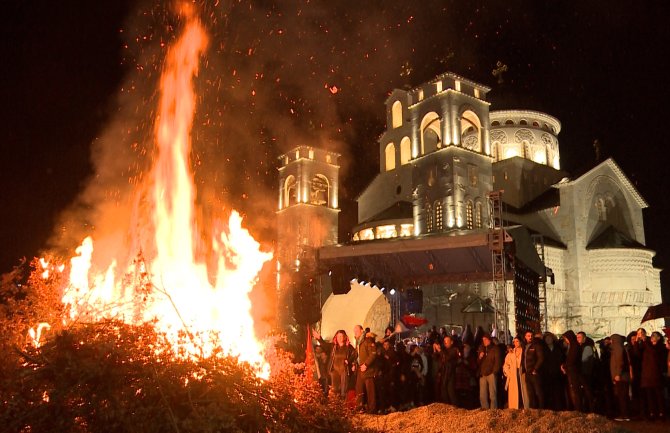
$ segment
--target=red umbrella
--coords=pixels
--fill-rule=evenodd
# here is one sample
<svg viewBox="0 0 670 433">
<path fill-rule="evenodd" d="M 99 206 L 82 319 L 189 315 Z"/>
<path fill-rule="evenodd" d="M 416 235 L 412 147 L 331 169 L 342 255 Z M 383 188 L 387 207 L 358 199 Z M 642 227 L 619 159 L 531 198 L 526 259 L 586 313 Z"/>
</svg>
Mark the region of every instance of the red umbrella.
<svg viewBox="0 0 670 433">
<path fill-rule="evenodd" d="M 408 327 L 417 327 L 422 325 L 429 322 L 428 321 L 428 320 L 424 318 L 411 315 L 404 315 L 401 319 L 404 324 Z"/>
<path fill-rule="evenodd" d="M 651 320 L 662 318 L 670 318 L 670 303 L 662 303 L 657 305 L 651 306 L 648 308 L 641 321 L 641 323 Z"/>
</svg>

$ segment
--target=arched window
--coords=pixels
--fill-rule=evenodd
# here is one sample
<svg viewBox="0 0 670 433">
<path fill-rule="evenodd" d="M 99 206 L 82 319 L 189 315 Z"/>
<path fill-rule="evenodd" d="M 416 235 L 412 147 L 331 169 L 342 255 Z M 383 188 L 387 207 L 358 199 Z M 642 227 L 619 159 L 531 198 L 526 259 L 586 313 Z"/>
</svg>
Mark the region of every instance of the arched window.
<svg viewBox="0 0 670 433">
<path fill-rule="evenodd" d="M 441 202 L 436 200 L 435 205 L 435 222 L 436 230 L 440 232 L 443 228 L 443 207 Z"/>
<path fill-rule="evenodd" d="M 427 203 L 425 208 L 426 228 L 426 232 L 429 233 L 433 231 L 433 216 L 432 209 L 431 205 Z"/>
<path fill-rule="evenodd" d="M 482 203 L 478 200 L 475 205 L 475 228 L 482 228 Z"/>
<path fill-rule="evenodd" d="M 481 152 L 481 123 L 478 116 L 472 110 L 465 110 L 461 116 L 461 121 L 460 125 L 461 129 L 461 145 L 466 148 L 474 151 Z"/>
<path fill-rule="evenodd" d="M 409 138 L 408 137 L 404 137 L 401 141 L 400 146 L 400 164 L 402 165 L 406 164 L 410 161 L 411 157 L 411 143 Z"/>
<path fill-rule="evenodd" d="M 402 126 L 403 119 L 402 118 L 402 105 L 400 101 L 395 101 L 392 106 L 392 127 L 395 128 Z"/>
<path fill-rule="evenodd" d="M 329 193 L 330 187 L 327 177 L 321 174 L 316 174 L 313 178 L 311 182 L 310 199 L 310 203 L 315 205 L 328 206 Z"/>
<path fill-rule="evenodd" d="M 385 149 L 385 170 L 388 171 L 395 169 L 396 162 L 395 157 L 395 147 L 393 143 L 388 143 Z"/>
<path fill-rule="evenodd" d="M 298 203 L 297 188 L 297 183 L 296 179 L 293 175 L 289 175 L 286 179 L 284 184 L 283 193 L 284 198 L 283 203 L 284 207 L 288 207 Z"/>
<path fill-rule="evenodd" d="M 472 229 L 473 227 L 473 204 L 471 200 L 468 200 L 466 204 L 466 228 L 468 229 Z"/>
<path fill-rule="evenodd" d="M 441 121 L 437 113 L 431 112 L 426 114 L 422 120 L 420 129 L 421 131 L 421 155 L 430 153 L 441 147 Z"/>
</svg>

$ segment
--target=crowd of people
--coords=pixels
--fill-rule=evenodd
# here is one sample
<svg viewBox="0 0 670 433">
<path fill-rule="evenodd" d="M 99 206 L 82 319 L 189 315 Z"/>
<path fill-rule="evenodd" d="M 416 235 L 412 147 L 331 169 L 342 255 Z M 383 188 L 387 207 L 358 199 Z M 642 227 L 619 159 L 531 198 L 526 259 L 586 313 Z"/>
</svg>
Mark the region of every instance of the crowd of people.
<svg viewBox="0 0 670 433">
<path fill-rule="evenodd" d="M 474 332 L 467 326 L 460 332 L 433 328 L 420 338 L 402 339 L 389 327 L 381 338 L 357 324 L 351 341 L 345 330 L 337 331 L 331 341 L 325 341 L 317 331 L 313 331 L 317 375 L 327 398 L 336 399 L 360 411 L 371 413 L 387 413 L 436 402 L 441 402 L 464 408 L 490 408 L 571 410 L 601 414 L 615 420 L 624 421 L 632 419 L 665 421 L 670 404 L 670 339 L 666 340 L 658 331 L 648 335 L 643 327 L 624 336 L 615 334 L 595 342 L 583 332 L 568 331 L 558 337 L 550 332 L 540 333 L 526 332 L 512 339 L 509 346 L 480 327 Z"/>
</svg>

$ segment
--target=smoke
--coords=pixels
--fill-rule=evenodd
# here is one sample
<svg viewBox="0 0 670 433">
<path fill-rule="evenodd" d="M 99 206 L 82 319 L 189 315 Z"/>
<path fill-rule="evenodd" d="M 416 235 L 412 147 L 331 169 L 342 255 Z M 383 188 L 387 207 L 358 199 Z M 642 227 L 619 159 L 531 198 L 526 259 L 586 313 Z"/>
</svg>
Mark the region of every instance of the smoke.
<svg viewBox="0 0 670 433">
<path fill-rule="evenodd" d="M 369 176 L 378 170 L 376 137 L 381 133 L 385 119 L 382 102 L 390 91 L 410 78 L 402 76 L 418 50 L 437 57 L 449 55 L 450 47 L 421 43 L 413 35 L 419 18 L 427 19 L 431 12 L 409 5 L 390 6 L 385 2 L 360 2 L 264 1 L 226 2 L 215 0 L 196 3 L 202 21 L 209 33 L 210 43 L 195 83 L 198 101 L 194 123 L 192 161 L 197 192 L 198 227 L 204 240 L 210 238 L 211 219 L 237 208 L 246 218 L 245 225 L 265 244 L 274 242 L 277 199 L 277 156 L 298 145 L 310 145 L 342 153 L 341 179 L 359 177 L 348 165 L 354 163 Z M 126 39 L 123 62 L 129 73 L 116 100 L 118 110 L 91 149 L 95 173 L 76 202 L 64 214 L 51 244 L 58 248 L 77 246 L 86 235 L 93 234 L 97 244 L 97 261 L 104 266 L 122 250 L 132 255 L 152 248 L 149 234 L 141 232 L 148 226 L 145 194 L 148 171 L 154 155 L 153 129 L 157 100 L 157 82 L 167 48 L 183 24 L 170 7 L 146 1 L 122 28 Z M 414 79 L 423 80 L 442 71 L 424 68 L 414 65 Z M 339 189 L 344 199 L 358 193 L 345 180 Z"/>
</svg>

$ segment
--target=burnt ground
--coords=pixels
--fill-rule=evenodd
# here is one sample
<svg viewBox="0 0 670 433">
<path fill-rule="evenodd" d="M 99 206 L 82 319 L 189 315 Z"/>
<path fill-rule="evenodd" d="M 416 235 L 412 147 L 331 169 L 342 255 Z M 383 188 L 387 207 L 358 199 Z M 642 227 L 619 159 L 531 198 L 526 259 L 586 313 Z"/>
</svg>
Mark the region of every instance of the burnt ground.
<svg viewBox="0 0 670 433">
<path fill-rule="evenodd" d="M 511 410 L 505 409 L 483 410 L 466 410 L 443 404 L 437 403 L 403 412 L 398 412 L 386 415 L 357 415 L 356 424 L 375 431 L 405 433 L 492 433 L 497 432 L 568 433 L 670 433 L 670 422 L 651 422 L 645 421 L 615 422 L 599 415 L 570 412 L 556 412 L 548 410 Z"/>
</svg>

